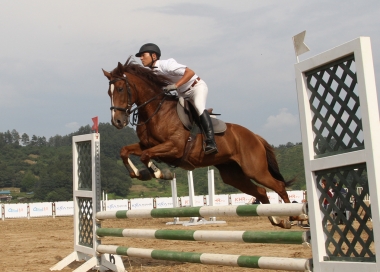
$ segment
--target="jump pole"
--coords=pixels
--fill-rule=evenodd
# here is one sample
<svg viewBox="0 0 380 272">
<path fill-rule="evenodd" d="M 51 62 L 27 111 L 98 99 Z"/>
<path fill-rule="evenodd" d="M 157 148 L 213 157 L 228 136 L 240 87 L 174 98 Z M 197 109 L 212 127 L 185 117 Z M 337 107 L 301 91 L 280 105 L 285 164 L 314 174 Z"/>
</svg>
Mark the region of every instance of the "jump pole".
<svg viewBox="0 0 380 272">
<path fill-rule="evenodd" d="M 312 265 L 310 259 L 292 258 L 268 257 L 255 256 L 233 255 L 221 254 L 201 253 L 191 252 L 169 251 L 149 249 L 145 249 L 107 245 L 101 245 L 97 248 L 99 253 L 108 253 L 126 256 L 152 259 L 194 263 L 213 265 L 219 265 L 240 267 L 253 268 L 270 269 L 294 271 L 310 271 Z"/>
<path fill-rule="evenodd" d="M 114 211 L 101 211 L 96 214 L 96 218 L 100 220 L 111 219 L 143 218 L 159 218 L 182 217 L 198 217 L 221 216 L 246 217 L 257 216 L 299 216 L 301 217 L 307 214 L 307 207 L 306 203 L 301 204 L 299 203 L 289 203 L 287 204 L 261 204 L 243 205 L 233 206 L 229 205 L 221 206 L 211 206 L 189 207 L 171 208 L 149 209 L 124 210 Z"/>
<path fill-rule="evenodd" d="M 135 248 L 122 246 L 108 245 L 101 245 L 96 248 L 99 253 L 109 253 L 118 255 L 153 259 L 205 264 L 267 269 L 277 269 L 293 271 L 311 271 L 312 267 L 312 263 L 311 259 L 233 255 L 224 254 L 171 251 L 152 249 Z M 99 238 L 106 237 L 128 237 L 148 239 L 158 239 L 192 241 L 225 242 L 258 243 L 291 244 L 302 244 L 308 247 L 310 240 L 310 236 L 309 232 L 299 231 L 287 232 L 222 231 L 184 230 L 126 229 L 98 228 L 96 233 Z M 267 205 L 263 204 L 234 206 L 228 206 L 212 207 L 208 206 L 136 210 L 109 212 L 98 212 L 96 218 L 100 220 L 110 219 L 147 218 L 162 218 L 175 216 L 184 217 L 206 216 L 212 214 L 223 214 L 227 216 L 251 216 L 274 215 L 280 216 L 285 214 L 292 215 L 297 215 L 305 213 L 306 209 L 306 204 L 300 204 L 275 204 Z"/>
<path fill-rule="evenodd" d="M 311 260 L 307 259 L 266 257 L 202 253 L 184 252 L 122 247 L 111 245 L 102 245 L 100 233 L 108 230 L 101 228 L 101 220 L 112 218 L 143 218 L 188 217 L 237 216 L 299 215 L 306 213 L 306 205 L 297 204 L 222 206 L 210 206 L 171 208 L 117 211 L 101 211 L 100 204 L 101 200 L 100 183 L 100 150 L 99 135 L 89 135 L 73 136 L 73 188 L 74 210 L 74 251 L 56 264 L 49 270 L 61 270 L 74 261 L 86 261 L 74 271 L 78 272 L 84 272 L 90 269 L 97 269 L 97 271 L 126 271 L 121 256 L 137 256 L 162 260 L 182 261 L 207 264 L 214 264 L 255 268 L 280 269 L 295 271 L 302 271 L 309 270 Z M 261 239 L 268 242 L 274 239 L 281 243 L 288 243 L 295 239 L 299 241 L 299 237 L 274 237 L 269 233 L 262 234 L 258 233 L 252 234 L 248 232 L 231 232 L 227 234 L 223 232 L 210 232 L 209 238 L 199 238 L 199 234 L 208 236 L 203 231 L 174 232 L 163 230 L 151 230 L 141 236 L 152 235 L 153 231 L 155 240 L 159 238 L 197 240 L 202 239 L 232 241 L 241 240 L 245 242 L 256 242 Z M 133 235 L 144 230 L 129 230 Z M 122 230 L 125 234 L 128 230 Z"/>
<path fill-rule="evenodd" d="M 278 231 L 274 232 L 266 231 L 226 231 L 204 230 L 166 230 L 162 229 L 158 230 L 154 229 L 133 229 L 111 228 L 98 228 L 95 233 L 100 237 L 127 237 L 132 238 L 155 239 L 171 240 L 194 241 L 223 242 L 248 243 L 255 243 L 288 244 L 302 244 L 309 247 L 310 239 L 310 233 L 306 231 Z"/>
</svg>

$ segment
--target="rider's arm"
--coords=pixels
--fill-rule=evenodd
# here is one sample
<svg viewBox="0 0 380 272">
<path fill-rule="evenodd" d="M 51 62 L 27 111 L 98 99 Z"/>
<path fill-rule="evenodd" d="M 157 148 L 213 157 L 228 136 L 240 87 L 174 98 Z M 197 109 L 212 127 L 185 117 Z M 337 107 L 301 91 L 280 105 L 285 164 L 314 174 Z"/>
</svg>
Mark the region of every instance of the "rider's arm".
<svg viewBox="0 0 380 272">
<path fill-rule="evenodd" d="M 177 82 L 176 81 L 176 86 L 179 87 L 188 82 L 195 74 L 195 72 L 189 68 L 187 67 L 186 66 L 184 74 L 181 79 Z"/>
</svg>

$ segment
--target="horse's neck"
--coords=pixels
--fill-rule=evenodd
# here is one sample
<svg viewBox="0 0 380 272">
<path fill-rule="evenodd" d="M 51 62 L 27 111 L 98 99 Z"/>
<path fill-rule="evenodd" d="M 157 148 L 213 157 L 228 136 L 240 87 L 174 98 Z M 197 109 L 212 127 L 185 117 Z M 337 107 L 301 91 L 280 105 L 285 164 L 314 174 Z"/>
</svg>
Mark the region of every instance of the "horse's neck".
<svg viewBox="0 0 380 272">
<path fill-rule="evenodd" d="M 152 97 L 156 96 L 156 94 L 153 88 L 142 79 L 132 74 L 127 74 L 128 80 L 129 78 L 129 83 L 131 87 L 133 90 L 132 91 L 133 103 L 139 106 L 150 100 Z"/>
<path fill-rule="evenodd" d="M 141 108 L 147 108 L 148 112 L 153 105 L 153 108 L 160 103 L 163 97 L 158 93 L 155 92 L 150 89 L 137 89 L 137 93 L 138 93 L 137 97 L 134 102 L 137 106 L 141 106 Z M 145 106 L 143 105 L 146 104 Z"/>
<path fill-rule="evenodd" d="M 142 80 L 138 78 L 135 83 L 131 83 L 134 89 L 133 93 L 134 99 L 133 103 L 137 106 L 142 108 L 139 108 L 139 118 L 145 119 L 150 117 L 153 113 L 154 115 L 156 110 L 160 106 L 160 102 L 161 104 L 163 97 L 159 94 L 163 92 L 161 89 L 151 86 Z"/>
</svg>

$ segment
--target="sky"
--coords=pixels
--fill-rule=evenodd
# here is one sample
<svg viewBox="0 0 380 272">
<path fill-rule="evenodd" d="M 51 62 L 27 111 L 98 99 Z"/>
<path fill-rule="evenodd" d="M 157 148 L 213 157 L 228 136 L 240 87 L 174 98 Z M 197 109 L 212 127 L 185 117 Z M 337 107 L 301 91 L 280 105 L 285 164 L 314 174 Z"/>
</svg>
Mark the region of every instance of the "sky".
<svg viewBox="0 0 380 272">
<path fill-rule="evenodd" d="M 305 43 L 311 50 L 298 58 L 302 61 L 361 36 L 371 37 L 376 79 L 380 82 L 380 1 L 303 1 L 299 0 L 287 1 L 258 0 L 210 1 L 191 0 L 131 1 L 59 1 L 21 0 L 16 1 L 2 1 L 0 12 L 0 132 L 15 129 L 20 133 L 49 138 L 56 135 L 66 135 L 76 131 L 79 127 L 92 124 L 92 117 L 98 116 L 100 122 L 110 122 L 110 100 L 107 94 L 108 82 L 101 69 L 109 71 L 137 52 L 142 44 L 150 42 L 156 43 L 162 50 L 161 59 L 173 58 L 192 69 L 207 83 L 209 90 L 207 106 L 221 114 L 220 118 L 226 122 L 239 124 L 262 136 L 272 145 L 301 142 L 294 67 L 296 60 L 292 39 L 294 35 L 306 30 Z M 380 89 L 377 82 L 377 93 Z"/>
</svg>

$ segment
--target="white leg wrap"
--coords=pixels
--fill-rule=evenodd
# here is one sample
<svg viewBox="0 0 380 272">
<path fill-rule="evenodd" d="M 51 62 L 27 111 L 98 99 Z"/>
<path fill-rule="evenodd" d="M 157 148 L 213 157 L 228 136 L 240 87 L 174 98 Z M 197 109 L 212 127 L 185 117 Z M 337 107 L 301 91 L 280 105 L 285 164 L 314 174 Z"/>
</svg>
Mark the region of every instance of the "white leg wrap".
<svg viewBox="0 0 380 272">
<path fill-rule="evenodd" d="M 154 174 L 156 178 L 160 178 L 161 177 L 161 173 L 160 169 L 156 166 L 154 164 L 152 161 L 149 161 L 148 166 L 150 168 L 154 171 Z"/>
<path fill-rule="evenodd" d="M 139 171 L 128 157 L 128 163 L 130 167 L 131 167 L 134 172 L 136 176 L 139 176 Z"/>
</svg>

